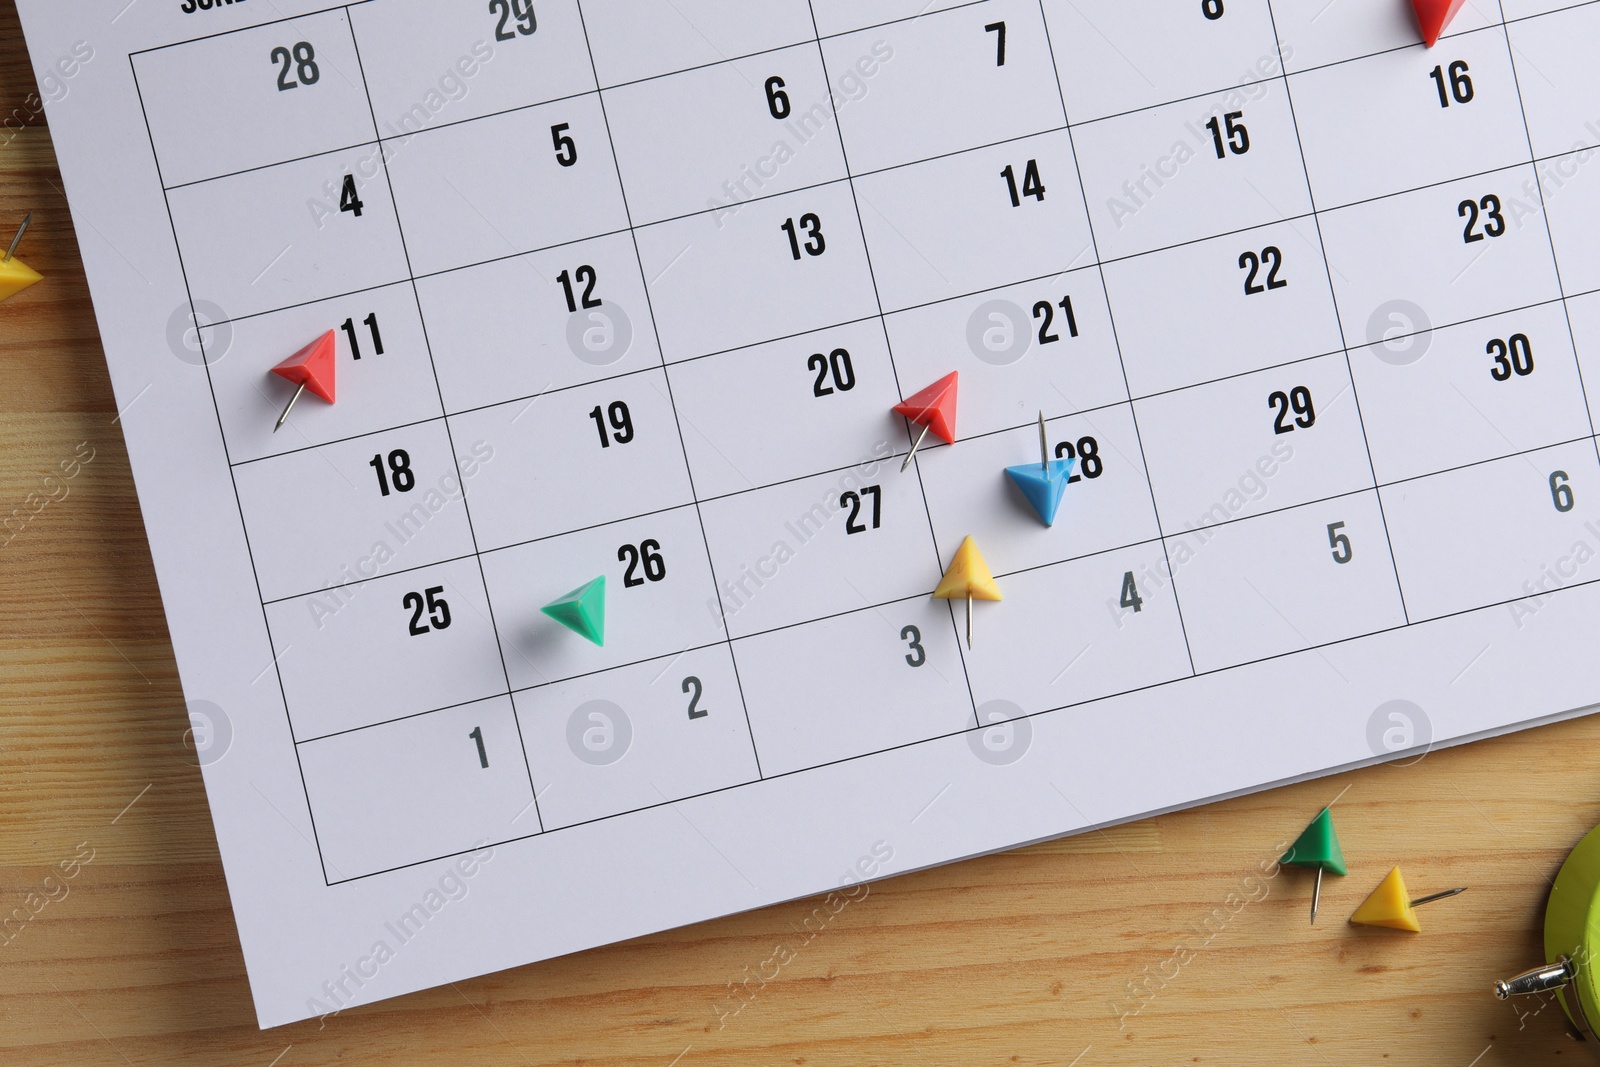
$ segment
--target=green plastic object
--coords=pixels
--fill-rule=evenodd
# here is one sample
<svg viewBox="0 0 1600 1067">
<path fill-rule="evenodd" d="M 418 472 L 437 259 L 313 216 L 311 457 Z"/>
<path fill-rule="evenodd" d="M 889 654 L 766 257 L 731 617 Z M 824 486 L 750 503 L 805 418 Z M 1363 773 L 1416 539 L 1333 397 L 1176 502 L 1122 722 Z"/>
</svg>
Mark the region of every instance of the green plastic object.
<svg viewBox="0 0 1600 1067">
<path fill-rule="evenodd" d="M 1600 950 L 1600 826 L 1589 832 L 1572 851 L 1557 875 L 1546 906 L 1544 936 L 1546 959 L 1552 963 L 1565 956 L 1576 964 L 1575 979 L 1558 993 L 1568 1018 L 1584 1033 L 1592 1035 L 1594 1021 L 1600 1020 L 1600 973 L 1594 965 Z"/>
<path fill-rule="evenodd" d="M 602 575 L 589 583 L 542 607 L 541 611 L 567 628 L 600 646 L 604 646 L 605 616 L 605 577 Z"/>
<path fill-rule="evenodd" d="M 1330 809 L 1324 808 L 1311 822 L 1281 859 L 1281 864 L 1320 869 L 1341 876 L 1346 875 L 1347 871 L 1337 835 L 1333 825 Z"/>
</svg>

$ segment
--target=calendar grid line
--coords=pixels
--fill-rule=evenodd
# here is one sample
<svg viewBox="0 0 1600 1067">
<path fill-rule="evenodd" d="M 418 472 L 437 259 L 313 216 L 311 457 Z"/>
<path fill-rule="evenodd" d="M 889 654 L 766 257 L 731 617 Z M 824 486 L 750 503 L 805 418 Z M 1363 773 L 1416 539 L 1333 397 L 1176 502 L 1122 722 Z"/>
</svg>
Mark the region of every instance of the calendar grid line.
<svg viewBox="0 0 1600 1067">
<path fill-rule="evenodd" d="M 495 638 L 507 691 L 511 690 L 512 684 L 493 604 L 493 598 L 478 549 L 477 535 L 472 520 L 470 502 L 463 491 L 461 503 L 488 612 L 490 629 Z M 399 209 L 395 204 L 395 220 L 425 347 L 441 413 L 444 408 L 443 390 L 439 379 L 426 317 L 412 269 L 410 254 Z M 542 833 L 544 825 L 538 802 L 538 790 L 533 778 L 519 719 L 513 705 L 513 719 L 518 732 L 518 746 L 522 755 L 537 821 Z M 378 120 L 366 79 L 360 46 L 353 20 L 346 18 L 375 135 L 378 131 Z M 448 445 L 457 477 L 462 477 L 449 421 L 445 417 L 444 426 Z M 391 203 L 395 203 L 392 180 L 387 161 L 380 151 L 379 155 L 390 194 Z"/>
<path fill-rule="evenodd" d="M 700 501 L 671 379 L 663 358 L 662 370 L 684 466 L 714 594 L 721 604 L 722 590 L 716 575 L 716 565 L 705 523 Z M 635 227 L 607 110 L 602 92 L 599 100 L 618 187 L 629 226 L 628 230 L 658 354 L 662 352 L 659 329 Z M 720 623 L 733 671 L 746 726 L 746 731 L 759 778 L 765 777 L 744 691 L 743 681 L 724 617 Z M 598 73 L 581 0 L 574 0 L 592 72 L 598 85 Z"/>
<path fill-rule="evenodd" d="M 1401 624 L 1383 627 L 1321 643 L 1195 672 L 1190 678 L 1211 677 L 1297 656 L 1301 656 L 1474 614 L 1503 608 L 1516 603 L 1554 597 L 1600 584 L 1600 576 L 1531 594 Z M 541 833 L 555 834 L 648 811 L 785 778 L 868 759 L 889 753 L 941 742 L 991 728 L 1000 723 L 986 723 L 785 771 L 775 772 L 760 779 L 719 786 L 701 792 L 556 826 Z M 1169 678 L 1120 691 L 1030 712 L 1003 721 L 1031 720 L 1068 712 L 1158 689 L 1186 679 Z M 484 847 L 498 847 L 542 835 L 532 833 L 410 862 L 329 883 L 339 885 L 466 854 Z"/>
<path fill-rule="evenodd" d="M 1337 293 L 1310 174 L 1288 75 L 1286 69 L 1271 0 L 1266 2 L 1274 39 L 1277 44 L 1279 64 L 1296 141 L 1296 147 L 1307 196 L 1311 206 L 1330 299 L 1333 305 L 1347 372 L 1357 416 L 1357 423 L 1377 499 L 1392 571 L 1403 614 L 1408 624 L 1410 617 L 1382 497 L 1365 420 L 1362 410 L 1342 314 L 1339 310 Z"/>
<path fill-rule="evenodd" d="M 202 35 L 170 43 L 137 50 L 127 53 L 130 57 L 158 52 L 191 44 L 246 32 L 268 26 L 315 17 L 337 11 L 344 11 L 373 2 L 373 0 L 348 0 L 344 3 L 332 5 L 318 10 L 267 20 L 249 25 Z"/>
<path fill-rule="evenodd" d="M 200 347 L 213 416 L 217 424 L 218 441 L 223 453 L 247 559 L 259 601 L 262 595 L 260 577 L 233 466 L 227 463 L 229 452 L 220 408 L 211 371 L 211 361 L 205 358 L 205 343 L 201 332 L 196 330 L 196 340 Z M 271 665 L 278 688 L 279 704 L 283 708 L 285 725 L 292 740 L 295 727 L 282 677 L 281 660 L 283 654 L 278 651 L 273 637 L 266 607 L 261 604 L 261 624 L 272 659 Z M 163 190 L 162 197 L 192 323 L 198 321 L 194 298 L 188 276 L 188 269 L 167 194 Z M 302 763 L 296 748 L 296 770 L 300 780 L 315 849 L 325 884 L 328 880 L 328 864 L 323 852 Z M 129 68 L 145 126 L 153 163 L 157 173 L 157 184 L 161 184 L 161 167 L 136 65 L 129 54 Z"/>
<path fill-rule="evenodd" d="M 1051 73 L 1058 91 L 1058 99 L 1064 119 L 1068 120 L 1068 137 L 1072 153 L 1080 200 L 1083 204 L 1102 293 L 1105 299 L 1108 317 L 1130 417 L 1133 427 L 1152 515 L 1162 542 L 1163 559 L 1168 575 L 1175 575 L 1167 548 L 1161 513 L 1156 501 L 1154 488 L 1127 369 L 1105 272 L 1098 239 L 1088 207 L 1088 196 L 1076 143 L 1072 131 L 1060 74 L 1043 0 L 1037 0 L 1051 67 Z M 1192 678 L 1197 672 L 1177 584 L 1174 579 L 1171 590 Z"/>
<path fill-rule="evenodd" d="M 876 270 L 867 236 L 843 130 L 838 120 L 838 106 L 830 92 L 829 105 L 843 163 L 868 275 L 896 395 L 904 399 L 907 395 L 901 382 Z M 911 459 L 924 509 L 934 556 L 934 573 L 942 574 L 946 568 L 927 495 L 920 462 L 913 455 Z M 970 705 L 977 722 L 977 703 L 953 605 L 948 604 L 948 613 Z M 805 0 L 815 36 L 815 45 L 825 84 L 831 84 L 826 57 L 812 0 Z M 911 443 L 910 420 L 902 420 L 905 426 L 906 440 L 913 454 L 917 449 Z M 898 474 L 904 476 L 904 468 Z"/>
<path fill-rule="evenodd" d="M 1496 0 L 1502 17 L 1501 26 L 1527 145 L 1535 169 L 1534 186 L 1538 193 L 1541 220 L 1544 226 L 1564 319 L 1573 354 L 1580 392 L 1595 448 L 1597 462 L 1600 462 L 1600 440 L 1594 437 L 1596 430 L 1593 413 L 1582 371 L 1582 360 L 1577 356 L 1580 348 L 1572 320 L 1553 231 L 1550 222 L 1543 185 L 1537 170 L 1537 154 L 1533 144 L 1531 130 L 1520 86 L 1520 76 L 1517 70 L 1515 51 L 1511 44 L 1509 28 L 1505 21 L 1503 0 Z"/>
</svg>

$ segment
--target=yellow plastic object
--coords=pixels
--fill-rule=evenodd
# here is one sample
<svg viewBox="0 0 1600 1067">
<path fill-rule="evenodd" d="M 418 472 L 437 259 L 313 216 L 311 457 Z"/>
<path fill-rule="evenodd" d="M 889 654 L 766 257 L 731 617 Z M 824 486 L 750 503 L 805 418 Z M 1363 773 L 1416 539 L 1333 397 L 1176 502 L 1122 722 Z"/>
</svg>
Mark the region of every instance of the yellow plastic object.
<svg viewBox="0 0 1600 1067">
<path fill-rule="evenodd" d="M 973 538 L 969 535 L 963 541 L 933 594 L 934 599 L 968 599 L 992 601 L 999 601 L 1004 598 Z"/>
<path fill-rule="evenodd" d="M 1422 932 L 1399 868 L 1395 866 L 1348 920 L 1353 924 L 1376 926 L 1415 932 Z"/>
<path fill-rule="evenodd" d="M 10 260 L 0 260 L 0 301 L 6 300 L 43 279 L 42 276 L 30 268 L 19 259 L 13 256 Z"/>
</svg>

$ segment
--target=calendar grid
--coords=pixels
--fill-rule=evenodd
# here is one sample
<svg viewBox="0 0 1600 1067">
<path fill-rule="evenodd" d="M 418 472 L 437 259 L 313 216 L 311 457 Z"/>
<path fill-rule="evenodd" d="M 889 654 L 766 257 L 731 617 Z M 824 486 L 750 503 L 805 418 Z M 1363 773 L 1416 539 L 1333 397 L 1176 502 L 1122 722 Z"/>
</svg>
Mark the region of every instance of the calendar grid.
<svg viewBox="0 0 1600 1067">
<path fill-rule="evenodd" d="M 686 445 L 670 374 L 661 344 L 654 306 L 639 249 L 625 182 L 617 159 L 615 145 L 603 91 L 596 92 L 611 149 L 614 171 L 621 194 L 635 261 L 643 287 L 646 308 L 656 340 L 657 351 L 663 353 L 661 370 L 667 389 L 667 397 L 672 409 L 673 422 L 689 484 L 690 493 L 714 592 L 720 597 L 721 591 L 709 538 L 706 534 L 700 499 Z M 754 729 L 750 719 L 732 636 L 724 620 L 722 627 L 725 639 L 721 644 L 727 649 L 739 692 L 740 708 L 745 720 L 746 733 L 755 763 L 758 780 L 766 777 L 762 767 Z M 583 11 L 582 0 L 574 0 L 592 72 L 598 87 L 599 79 Z"/>
<path fill-rule="evenodd" d="M 506 684 L 505 695 L 509 698 L 512 686 L 509 669 L 505 663 L 504 647 L 494 612 L 493 599 L 478 550 L 477 535 L 472 520 L 470 503 L 463 493 L 462 504 L 480 581 L 484 591 L 489 624 L 499 650 L 502 674 Z M 406 243 L 404 223 L 396 206 L 395 222 L 418 315 L 441 412 L 445 409 L 443 391 L 439 381 L 426 319 L 412 269 L 409 249 Z M 539 809 L 538 794 L 523 738 L 520 717 L 513 706 L 513 722 L 517 728 L 518 747 L 522 754 L 533 806 L 540 831 L 544 830 L 543 816 Z M 346 18 L 375 135 L 379 132 L 376 111 L 371 99 L 354 24 L 346 10 Z M 451 457 L 457 456 L 448 416 L 442 418 Z M 387 160 L 380 149 L 379 158 L 393 201 L 393 186 Z"/>
<path fill-rule="evenodd" d="M 1532 134 L 1522 94 L 1514 49 L 1511 45 L 1508 25 L 1505 20 L 1503 0 L 1496 0 L 1501 17 L 1501 32 L 1505 39 L 1508 63 L 1510 67 L 1531 162 L 1535 169 L 1534 187 L 1538 191 L 1540 212 L 1548 242 L 1565 324 L 1569 340 L 1576 355 L 1580 346 L 1573 326 L 1564 282 L 1546 205 L 1543 184 L 1537 172 L 1539 160 L 1533 144 Z M 1595 449 L 1597 461 L 1600 461 L 1600 437 L 1595 437 L 1596 429 L 1593 419 L 1593 410 L 1588 401 L 1588 390 L 1583 378 L 1581 361 L 1575 361 L 1580 391 L 1584 401 L 1584 409 L 1589 421 L 1590 439 Z"/>
<path fill-rule="evenodd" d="M 648 278 L 638 238 L 641 230 L 708 214 L 714 209 L 684 213 L 635 224 L 625 188 L 622 188 L 623 209 L 627 217 L 628 226 L 499 257 L 416 275 L 409 250 L 406 249 L 404 225 L 400 220 L 398 204 L 395 209 L 397 226 L 406 262 L 406 278 L 389 283 L 352 290 L 350 293 L 303 302 L 208 323 L 211 326 L 250 320 L 291 308 L 342 298 L 356 293 L 367 293 L 407 283 L 411 288 L 431 366 L 434 356 L 432 342 L 428 340 L 428 326 L 418 288 L 418 281 L 609 237 L 618 237 L 626 230 L 633 250 L 634 265 L 643 284 L 643 294 L 658 352 L 661 353 L 660 364 L 588 379 L 581 382 L 547 388 L 537 393 L 487 404 L 473 405 L 452 409 L 447 405 L 437 367 L 433 368 L 434 389 L 440 404 L 441 414 L 436 417 L 388 425 L 383 428 L 272 454 L 233 462 L 226 439 L 222 442 L 231 477 L 233 479 L 236 507 L 238 507 L 247 550 L 250 552 L 252 570 L 263 609 L 263 619 L 267 622 L 266 607 L 302 598 L 318 590 L 265 599 L 260 571 L 256 569 L 255 550 L 251 543 L 248 529 L 244 528 L 245 513 L 234 471 L 292 454 L 315 451 L 324 447 L 409 427 L 418 427 L 442 421 L 450 449 L 454 453 L 451 418 L 531 402 L 545 395 L 559 395 L 599 383 L 653 375 L 659 365 L 676 427 L 681 453 L 690 484 L 690 501 L 571 529 L 561 529 L 547 534 L 481 549 L 477 543 L 477 532 L 473 529 L 470 507 L 462 501 L 472 542 L 472 552 L 386 572 L 349 582 L 349 588 L 419 570 L 441 567 L 471 558 L 476 562 L 479 580 L 482 583 L 489 611 L 489 625 L 497 645 L 506 689 L 490 695 L 399 715 L 380 721 L 318 734 L 295 741 L 297 765 L 300 764 L 300 746 L 358 733 L 467 706 L 497 697 L 509 698 L 580 679 L 656 662 L 675 661 L 678 657 L 715 648 L 726 648 L 731 663 L 745 722 L 745 735 L 756 763 L 756 778 L 649 804 L 637 804 L 607 814 L 559 824 L 546 830 L 544 814 L 539 811 L 539 794 L 526 743 L 524 741 L 520 711 L 512 704 L 512 720 L 516 724 L 519 746 L 522 747 L 529 788 L 533 791 L 532 805 L 538 814 L 539 834 L 578 827 L 625 816 L 639 811 L 672 804 L 696 797 L 738 789 L 754 782 L 813 770 L 973 732 L 973 726 L 901 743 L 873 747 L 870 751 L 807 764 L 806 766 L 773 770 L 770 773 L 762 769 L 755 732 L 748 705 L 745 703 L 744 682 L 740 674 L 738 645 L 752 639 L 901 604 L 912 604 L 925 598 L 926 592 L 874 602 L 862 595 L 863 605 L 819 615 L 811 615 L 778 625 L 754 628 L 735 637 L 725 623 L 721 639 L 676 650 L 675 654 L 647 656 L 621 663 L 612 663 L 600 669 L 572 673 L 532 685 L 515 685 L 506 661 L 505 641 L 502 639 L 495 619 L 488 577 L 484 570 L 484 559 L 495 554 L 542 542 L 554 540 L 575 533 L 633 521 L 648 516 L 675 512 L 694 507 L 713 588 L 721 596 L 721 590 L 716 578 L 716 563 L 701 504 L 727 500 L 850 470 L 850 466 L 835 466 L 821 472 L 810 472 L 770 481 L 764 481 L 736 491 L 705 493 L 695 484 L 695 475 L 672 384 L 672 368 L 849 325 L 859 325 L 877 319 L 889 357 L 889 369 L 893 373 L 896 391 L 903 395 L 899 385 L 899 367 L 895 364 L 894 343 L 890 338 L 889 319 L 900 314 L 940 305 L 954 305 L 984 293 L 996 293 L 1009 288 L 1046 280 L 1054 280 L 1075 272 L 1094 270 L 1100 279 L 1100 289 L 1105 296 L 1111 339 L 1117 354 L 1125 399 L 1078 408 L 1075 406 L 1050 421 L 1086 416 L 1101 412 L 1120 411 L 1125 405 L 1132 421 L 1134 438 L 1138 443 L 1138 455 L 1143 469 L 1156 529 L 1156 536 L 1095 549 L 1029 566 L 1021 566 L 995 572 L 1002 579 L 1066 566 L 1080 561 L 1153 547 L 1158 541 L 1169 574 L 1175 575 L 1169 544 L 1197 529 L 1205 532 L 1334 501 L 1374 496 L 1389 544 L 1389 568 L 1393 576 L 1405 622 L 1361 631 L 1325 641 L 1305 641 L 1304 645 L 1267 655 L 1227 662 L 1219 666 L 1198 667 L 1176 581 L 1169 587 L 1188 661 L 1189 674 L 1067 702 L 1024 714 L 1027 719 L 1171 684 L 1180 677 L 1197 677 L 1239 669 L 1255 664 L 1320 650 L 1419 625 L 1549 596 L 1554 592 L 1575 589 L 1600 582 L 1600 579 L 1570 582 L 1535 595 L 1513 597 L 1442 613 L 1424 614 L 1415 621 L 1412 619 L 1411 606 L 1406 603 L 1405 592 L 1400 579 L 1400 562 L 1395 553 L 1388 520 L 1384 509 L 1383 489 L 1472 468 L 1486 466 L 1537 453 L 1587 442 L 1594 450 L 1600 461 L 1600 438 L 1595 435 L 1593 416 L 1589 411 L 1581 367 L 1577 371 L 1580 390 L 1584 393 L 1585 409 L 1590 433 L 1582 436 L 1494 454 L 1492 456 L 1380 481 L 1358 389 L 1345 322 L 1338 308 L 1333 266 L 1322 232 L 1322 215 L 1373 202 L 1385 201 L 1407 193 L 1437 188 L 1470 179 L 1508 173 L 1529 167 L 1529 161 L 1498 167 L 1328 206 L 1318 206 L 1311 182 L 1311 168 L 1301 139 L 1299 116 L 1296 113 L 1291 82 L 1299 75 L 1399 50 L 1387 49 L 1375 53 L 1342 59 L 1291 73 L 1287 70 L 1280 41 L 1278 51 L 1279 68 L 1284 73 L 1261 80 L 1230 85 L 1220 92 L 1283 81 L 1293 122 L 1300 164 L 1298 165 L 1308 198 L 1311 198 L 1311 210 L 1278 218 L 1265 223 L 1242 227 L 1103 259 L 1099 248 L 1099 238 L 1092 215 L 1088 227 L 1090 246 L 1086 251 L 1092 252 L 1093 262 L 1065 270 L 998 285 L 987 285 L 955 296 L 945 296 L 887 309 L 880 289 L 856 188 L 856 179 L 904 170 L 928 163 L 977 153 L 1000 146 L 1065 132 L 1074 156 L 1078 193 L 1088 201 L 1083 169 L 1077 155 L 1073 131 L 1110 120 L 1180 102 L 1217 95 L 1217 93 L 1200 93 L 1074 123 L 1067 114 L 1067 96 L 1050 34 L 1050 30 L 1043 0 L 1038 4 L 1053 76 L 1055 77 L 1063 118 L 1068 120 L 1062 125 L 983 144 L 936 154 L 857 173 L 850 167 L 843 128 L 840 124 L 838 99 L 831 100 L 835 131 L 845 160 L 845 177 L 786 189 L 740 202 L 741 206 L 832 186 L 848 185 L 878 313 L 819 328 L 800 330 L 777 337 L 726 347 L 714 351 L 697 351 L 693 355 L 671 357 L 663 350 L 650 281 Z M 1156 506 L 1155 482 L 1147 461 L 1144 435 L 1139 425 L 1138 402 L 1192 391 L 1204 386 L 1269 371 L 1329 359 L 1330 357 L 1341 355 L 1357 413 L 1357 423 L 1367 457 L 1367 471 L 1371 475 L 1371 488 L 1363 487 L 1352 492 L 1338 492 L 1258 511 L 1251 511 L 1181 532 L 1167 530 L 1159 508 Z M 1252 232 L 1310 219 L 1316 227 L 1330 298 L 1334 306 L 1334 320 L 1338 328 L 1340 348 L 1304 355 L 1268 366 L 1252 366 L 1250 369 L 1189 382 L 1173 387 L 1137 392 L 1132 387 L 1106 278 L 1106 266 L 1153 256 L 1182 247 L 1214 241 L 1221 237 Z M 169 193 L 187 188 L 291 163 L 332 155 L 377 144 L 390 194 L 393 200 L 393 179 L 389 176 L 388 160 L 381 148 L 386 141 L 406 140 L 435 130 L 528 109 L 559 100 L 573 100 L 595 95 L 604 119 L 616 177 L 620 188 L 624 184 L 616 143 L 605 101 L 605 91 L 733 62 L 729 59 L 619 83 L 616 86 L 599 86 L 599 73 L 587 27 L 583 27 L 590 71 L 595 75 L 596 91 L 578 93 L 426 128 L 416 133 L 384 138 L 378 129 L 377 111 L 370 86 L 365 85 L 365 72 L 362 73 L 367 107 L 377 139 L 330 151 L 318 152 L 168 187 L 163 181 L 163 200 L 167 203 L 169 225 L 171 226 L 175 244 L 178 244 L 178 225 L 174 219 Z M 1566 322 L 1569 341 L 1577 348 L 1577 340 L 1567 300 L 1578 295 L 1589 295 L 1600 290 L 1569 294 L 1560 280 L 1560 265 L 1555 263 L 1559 296 L 1450 321 L 1430 327 L 1434 331 L 1561 303 Z M 819 34 L 815 10 L 807 0 L 814 36 L 812 39 L 751 53 L 754 56 L 815 44 L 823 71 L 824 82 L 831 84 L 826 51 L 823 49 L 823 41 L 862 31 L 859 29 L 826 36 Z M 957 638 L 956 650 L 961 662 L 968 700 L 976 714 L 978 703 L 968 658 L 962 649 L 955 611 L 952 608 L 944 611 Z M 933 508 L 930 502 L 927 484 L 924 482 L 922 467 L 919 462 L 917 479 L 930 534 L 935 547 L 936 563 L 942 565 Z M 1523 122 L 1523 135 L 1527 139 L 1530 161 L 1535 168 L 1539 163 L 1570 155 L 1570 151 L 1537 157 L 1524 103 L 1519 85 L 1518 103 Z M 1020 431 L 1032 426 L 1031 421 L 985 429 L 963 435 L 962 441 L 974 442 Z M 328 882 L 329 885 L 373 876 L 428 862 L 443 856 L 418 860 L 345 879 Z M 222 429 L 223 417 L 209 361 L 206 361 L 206 373 L 218 426 Z M 352 0 L 352 3 L 275 21 L 290 21 L 370 3 L 370 0 Z M 145 120 L 158 176 L 161 174 L 159 155 L 156 152 L 156 140 L 146 111 Z M 289 701 L 277 655 L 273 662 L 287 715 Z M 346 17 L 358 64 L 362 61 L 354 23 Z M 1544 231 L 1549 240 L 1552 259 L 1557 259 L 1550 221 L 1546 213 Z M 1499 25 L 1502 35 L 1505 35 L 1508 54 L 1513 53 L 1502 6 Z M 974 0 L 958 7 L 939 11 L 935 15 L 947 14 L 949 11 L 988 4 L 991 0 Z M 300 766 L 302 788 L 307 789 L 308 810 L 310 809 L 310 793 L 303 764 Z M 180 266 L 183 267 L 185 286 L 188 287 L 188 268 L 183 264 L 183 249 L 178 247 Z M 1266 13 L 1271 17 L 1274 38 L 1277 38 L 1275 15 L 1269 0 Z M 499 845 L 537 835 L 535 833 L 507 837 Z M 138 71 L 131 58 L 138 53 L 130 53 L 130 67 L 134 68 L 135 85 L 138 86 Z M 1414 334 L 1385 334 L 1387 342 Z M 584 22 L 581 0 L 576 3 L 580 25 Z M 1545 189 L 1536 179 L 1543 211 Z M 1600 0 L 1585 0 L 1586 3 L 1571 5 L 1574 8 L 1600 3 Z M 1516 78 L 1515 55 L 1510 55 L 1513 78 Z M 1468 35 L 1493 30 L 1494 26 L 1468 32 Z M 891 23 L 926 17 L 923 15 L 891 21 Z M 898 460 L 905 450 L 894 451 L 892 458 Z M 312 814 L 313 835 L 317 834 L 314 811 Z M 326 881 L 328 860 L 322 859 Z M 275 645 L 270 625 L 267 638 Z M 193 293 L 189 292 L 192 315 L 194 305 Z M 289 717 L 291 735 L 294 728 L 292 716 Z M 469 849 L 444 855 L 460 855 Z M 145 107 L 142 92 L 140 93 L 141 108 Z M 316 845 L 321 856 L 320 839 Z M 256 29 L 260 24 L 242 29 Z M 214 34 L 210 38 L 227 34 Z"/>
<path fill-rule="evenodd" d="M 1330 299 L 1333 303 L 1346 370 L 1349 380 L 1368 467 L 1372 480 L 1372 492 L 1377 502 L 1395 585 L 1406 621 L 1410 623 L 1410 610 L 1406 602 L 1403 583 L 1400 576 L 1378 478 L 1359 398 L 1359 393 L 1342 315 L 1338 310 L 1338 298 L 1310 175 L 1293 100 L 1293 94 L 1278 32 L 1272 0 L 1267 0 L 1267 9 L 1278 51 L 1278 63 L 1295 132 L 1296 144 L 1307 196 L 1312 206 L 1312 217 L 1314 221 Z"/>
<path fill-rule="evenodd" d="M 851 203 L 857 224 L 856 231 L 861 239 L 878 320 L 888 358 L 896 394 L 903 398 L 907 395 L 901 382 L 892 339 L 889 334 L 886 314 L 861 211 L 848 149 L 844 141 L 843 130 L 838 121 L 838 106 L 830 93 L 829 104 L 851 195 Z M 935 574 L 944 571 L 944 561 L 928 500 L 920 463 L 914 457 L 911 462 L 914 467 L 934 554 Z M 972 687 L 966 654 L 962 647 L 954 604 L 949 602 L 947 612 L 952 632 L 956 637 L 956 650 L 960 659 L 962 674 L 975 723 L 977 719 L 977 702 Z M 806 0 L 814 34 L 818 58 L 826 85 L 831 83 L 826 58 L 812 0 Z"/>
<path fill-rule="evenodd" d="M 1130 416 L 1139 448 L 1140 462 L 1145 475 L 1145 484 L 1161 545 L 1163 561 L 1167 574 L 1174 575 L 1163 521 L 1155 500 L 1155 491 L 1138 422 L 1138 415 L 1115 322 L 1115 312 L 1110 305 L 1110 291 L 1106 280 L 1096 232 L 1091 217 L 1089 227 L 1092 248 L 1101 288 L 1107 299 L 1107 311 Z M 1087 194 L 1067 106 L 1043 0 L 1039 0 L 1039 10 L 1057 93 L 1072 150 L 1079 193 L 1087 212 Z M 1191 678 L 1197 671 L 1177 583 L 1172 581 L 1171 591 L 1178 618 Z"/>
<path fill-rule="evenodd" d="M 259 602 L 263 596 L 255 549 L 250 537 L 234 468 L 227 462 L 229 479 L 239 520 L 239 527 Z M 261 606 L 261 623 L 272 657 L 271 664 L 287 729 L 292 741 L 294 734 L 293 720 L 288 711 L 288 700 L 280 663 L 282 654 L 276 649 L 268 619 L 265 602 Z M 163 188 L 162 197 L 192 323 L 198 321 L 193 293 L 168 195 Z M 211 368 L 211 360 L 207 358 L 203 333 L 196 332 L 217 431 L 217 440 L 222 449 L 225 461 L 229 460 L 229 451 Z M 298 745 L 292 745 L 314 845 L 325 883 L 328 879 L 327 867 Z M 144 122 L 159 185 L 165 186 L 161 176 L 162 170 L 133 54 L 128 55 L 129 68 Z"/>
</svg>

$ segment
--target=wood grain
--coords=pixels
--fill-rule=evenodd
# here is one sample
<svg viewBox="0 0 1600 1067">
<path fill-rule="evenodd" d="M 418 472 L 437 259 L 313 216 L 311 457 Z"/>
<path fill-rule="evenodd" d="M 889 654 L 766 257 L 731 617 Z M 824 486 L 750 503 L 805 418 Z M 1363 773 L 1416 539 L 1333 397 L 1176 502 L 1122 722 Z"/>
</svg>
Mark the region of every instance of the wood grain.
<svg viewBox="0 0 1600 1067">
<path fill-rule="evenodd" d="M 47 279 L 0 308 L 0 517 L 14 514 L 80 446 L 94 452 L 62 496 L 0 539 L 0 915 L 44 891 L 53 869 L 86 843 L 94 859 L 0 949 L 0 1061 L 8 1065 L 609 1064 L 695 1067 L 1026 1064 L 1447 1065 L 1587 1062 L 1554 1008 L 1526 1017 L 1489 996 L 1490 982 L 1538 960 L 1544 891 L 1567 850 L 1600 816 L 1600 717 L 1429 755 L 1413 766 L 1383 766 L 878 883 L 808 941 L 800 931 L 815 903 L 796 902 L 474 980 L 268 1033 L 257 1031 L 201 782 L 181 742 L 187 722 L 85 280 L 43 116 L 0 134 L 0 231 L 36 212 L 23 254 Z M 1308 876 L 1292 871 L 1265 882 L 1266 898 L 1238 906 L 1249 875 L 1333 797 L 1352 875 L 1327 882 L 1322 923 L 1307 927 Z M 1418 892 L 1465 883 L 1469 894 L 1428 907 L 1422 936 L 1350 928 L 1342 920 L 1395 862 Z M 36 93 L 12 2 L 0 9 L 0 119 Z M 796 954 L 775 979 L 733 992 L 782 943 Z"/>
</svg>

